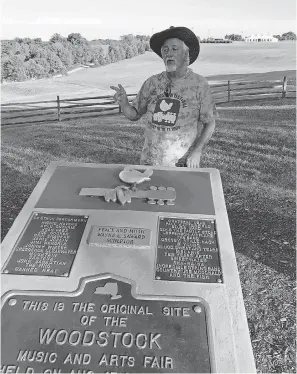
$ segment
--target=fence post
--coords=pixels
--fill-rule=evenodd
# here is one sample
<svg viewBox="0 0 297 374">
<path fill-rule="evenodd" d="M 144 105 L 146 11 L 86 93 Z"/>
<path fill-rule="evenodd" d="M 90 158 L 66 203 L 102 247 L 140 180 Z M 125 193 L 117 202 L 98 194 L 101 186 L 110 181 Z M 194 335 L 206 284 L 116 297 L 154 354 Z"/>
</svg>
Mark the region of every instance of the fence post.
<svg viewBox="0 0 297 374">
<path fill-rule="evenodd" d="M 230 90 L 231 92 L 230 87 L 230 80 L 228 80 L 228 102 L 230 102 Z"/>
<path fill-rule="evenodd" d="M 282 98 L 285 98 L 286 97 L 287 85 L 287 78 L 288 77 L 284 76 L 282 86 Z"/>
<path fill-rule="evenodd" d="M 57 102 L 58 116 L 58 121 L 60 122 L 61 121 L 60 112 L 60 99 L 58 95 L 57 98 Z"/>
</svg>

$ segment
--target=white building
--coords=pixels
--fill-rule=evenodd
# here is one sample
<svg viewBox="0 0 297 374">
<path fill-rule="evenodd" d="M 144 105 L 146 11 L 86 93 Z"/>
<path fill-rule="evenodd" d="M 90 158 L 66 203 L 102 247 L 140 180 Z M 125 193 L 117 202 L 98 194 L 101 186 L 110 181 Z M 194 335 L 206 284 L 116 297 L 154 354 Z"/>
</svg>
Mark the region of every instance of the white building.
<svg viewBox="0 0 297 374">
<path fill-rule="evenodd" d="M 245 37 L 245 42 L 278 42 L 278 39 L 270 35 L 256 34 L 257 35 L 252 35 L 248 37 Z"/>
</svg>

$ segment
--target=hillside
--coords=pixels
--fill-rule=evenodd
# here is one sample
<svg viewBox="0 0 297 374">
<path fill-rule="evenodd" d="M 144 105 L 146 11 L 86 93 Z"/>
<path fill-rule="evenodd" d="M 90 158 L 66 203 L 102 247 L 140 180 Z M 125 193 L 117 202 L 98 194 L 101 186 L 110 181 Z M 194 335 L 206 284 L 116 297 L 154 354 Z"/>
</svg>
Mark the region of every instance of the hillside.
<svg viewBox="0 0 297 374">
<path fill-rule="evenodd" d="M 146 53 L 132 58 L 96 68 L 89 68 L 78 71 L 73 74 L 54 79 L 46 79 L 6 84 L 2 86 L 2 102 L 14 101 L 47 100 L 55 99 L 58 94 L 61 98 L 82 96 L 95 96 L 114 93 L 109 86 L 120 83 L 125 87 L 128 93 L 136 93 L 143 82 L 150 76 L 164 70 L 163 61 L 151 51 Z M 244 43 L 221 44 L 202 44 L 199 59 L 190 67 L 197 73 L 207 77 L 211 80 L 244 79 L 281 79 L 285 75 L 295 78 L 296 59 L 295 52 L 295 43 L 283 42 L 279 43 L 248 44 Z"/>
</svg>

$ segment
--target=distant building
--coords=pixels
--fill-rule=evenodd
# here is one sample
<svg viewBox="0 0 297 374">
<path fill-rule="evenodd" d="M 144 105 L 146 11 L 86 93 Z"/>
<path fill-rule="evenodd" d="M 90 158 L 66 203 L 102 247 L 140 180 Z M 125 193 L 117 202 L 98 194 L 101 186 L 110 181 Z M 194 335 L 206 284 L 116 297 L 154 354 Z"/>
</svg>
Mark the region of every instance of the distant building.
<svg viewBox="0 0 297 374">
<path fill-rule="evenodd" d="M 270 35 L 256 34 L 257 35 L 252 35 L 248 37 L 245 37 L 244 40 L 246 42 L 278 42 L 278 39 Z"/>
</svg>

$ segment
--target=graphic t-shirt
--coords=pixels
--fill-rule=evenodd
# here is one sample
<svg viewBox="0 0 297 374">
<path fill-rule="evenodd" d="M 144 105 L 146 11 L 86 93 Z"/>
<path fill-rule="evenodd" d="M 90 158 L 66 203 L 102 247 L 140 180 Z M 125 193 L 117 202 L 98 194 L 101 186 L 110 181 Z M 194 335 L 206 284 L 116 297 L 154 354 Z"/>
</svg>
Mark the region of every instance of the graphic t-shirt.
<svg viewBox="0 0 297 374">
<path fill-rule="evenodd" d="M 175 81 L 171 81 L 165 72 L 152 76 L 145 81 L 132 104 L 141 116 L 145 115 L 145 140 L 141 156 L 140 164 L 153 165 L 174 166 L 178 162 L 184 163 L 186 158 L 198 139 L 198 123 L 206 124 L 216 118 L 216 110 L 214 101 L 211 95 L 209 86 L 205 78 L 188 69 L 186 76 Z"/>
</svg>

